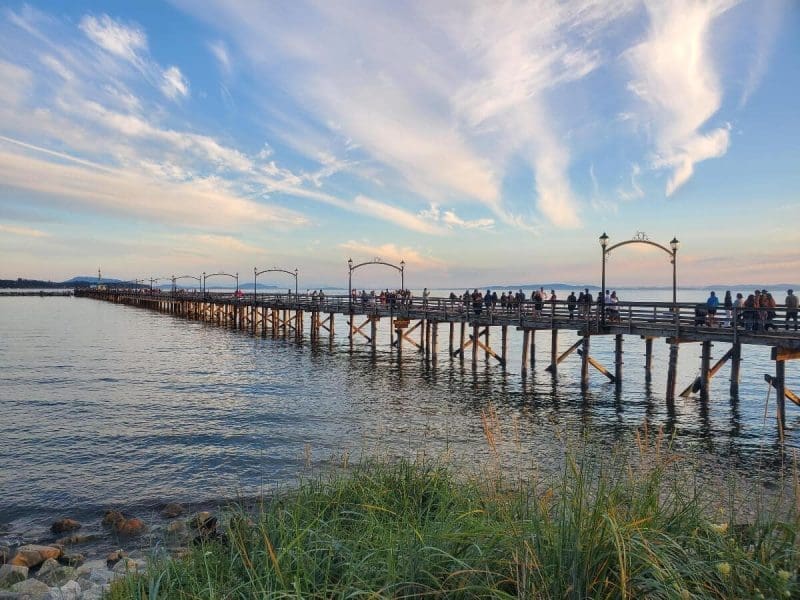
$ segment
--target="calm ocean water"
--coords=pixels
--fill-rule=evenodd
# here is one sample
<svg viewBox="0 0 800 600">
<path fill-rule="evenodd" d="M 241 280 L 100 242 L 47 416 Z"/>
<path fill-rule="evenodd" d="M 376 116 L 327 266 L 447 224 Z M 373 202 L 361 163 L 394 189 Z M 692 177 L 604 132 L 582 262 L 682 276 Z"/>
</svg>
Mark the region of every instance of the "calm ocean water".
<svg viewBox="0 0 800 600">
<path fill-rule="evenodd" d="M 728 397 L 728 366 L 716 376 L 706 410 L 696 398 L 677 399 L 671 412 L 664 401 L 667 344 L 656 340 L 652 384 L 644 384 L 644 341 L 626 337 L 624 385 L 620 394 L 595 371 L 587 394 L 581 394 L 577 355 L 564 362 L 555 381 L 544 369 L 549 359 L 549 334 L 537 337 L 537 367 L 525 384 L 519 376 L 521 334 L 512 332 L 508 374 L 490 362 L 474 371 L 447 358 L 446 335 L 438 369 L 430 370 L 408 346 L 400 363 L 389 349 L 388 323 L 382 323 L 377 356 L 361 343 L 349 353 L 343 319 L 338 324 L 339 337 L 331 348 L 326 337 L 316 344 L 261 337 L 147 311 L 84 298 L 0 298 L 0 519 L 14 530 L 35 529 L 60 514 L 95 515 L 105 507 L 148 508 L 170 501 L 204 503 L 240 494 L 251 495 L 293 482 L 309 463 L 317 466 L 346 453 L 356 458 L 366 455 L 412 456 L 422 451 L 435 456 L 445 451 L 478 464 L 492 456 L 482 428 L 482 414 L 493 406 L 500 424 L 497 441 L 503 461 L 558 469 L 566 444 L 588 435 L 601 447 L 625 441 L 644 423 L 676 432 L 675 444 L 681 452 L 697 457 L 710 469 L 731 467 L 745 474 L 777 470 L 787 452 L 780 447 L 775 420 L 775 395 L 771 394 L 765 419 L 766 384 L 762 374 L 774 372 L 767 346 L 743 349 L 742 383 L 738 403 Z M 699 372 L 699 343 L 681 347 L 678 389 L 687 386 Z M 800 446 L 800 408 L 787 402 L 787 450 Z M 613 338 L 592 340 L 592 354 L 605 365 L 613 365 Z M 660 300 L 670 292 L 624 291 L 623 299 Z M 788 363 L 788 385 L 800 391 L 798 366 Z M 687 290 L 678 299 L 689 301 L 705 299 L 705 292 Z M 558 343 L 564 350 L 577 338 L 564 331 Z M 712 353 L 717 358 L 728 349 L 720 345 Z"/>
</svg>

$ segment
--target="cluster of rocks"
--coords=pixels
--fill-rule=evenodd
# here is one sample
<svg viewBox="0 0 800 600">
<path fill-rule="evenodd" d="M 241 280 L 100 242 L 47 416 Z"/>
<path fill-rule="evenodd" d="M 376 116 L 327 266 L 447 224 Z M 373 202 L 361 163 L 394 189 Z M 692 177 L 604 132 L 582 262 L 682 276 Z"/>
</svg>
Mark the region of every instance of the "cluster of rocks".
<svg viewBox="0 0 800 600">
<path fill-rule="evenodd" d="M 61 545 L 35 545 L 31 544 L 19 547 L 7 563 L 0 565 L 0 600 L 99 600 L 108 589 L 112 580 L 127 573 L 144 570 L 146 564 L 144 560 L 134 561 L 121 556 L 112 562 L 102 560 L 86 561 L 81 555 L 66 553 Z"/>
<path fill-rule="evenodd" d="M 59 519 L 49 528 L 54 535 L 65 534 L 50 545 L 30 544 L 19 546 L 14 552 L 10 547 L 0 546 L 0 600 L 99 600 L 109 588 L 112 581 L 127 574 L 145 571 L 147 561 L 142 558 L 132 558 L 122 549 L 111 552 L 104 558 L 88 560 L 81 554 L 67 551 L 69 547 L 95 540 L 100 536 L 76 533 L 83 525 L 74 519 Z M 199 512 L 187 520 L 177 519 L 186 512 L 180 504 L 167 504 L 161 512 L 161 516 L 170 521 L 163 531 L 164 540 L 173 557 L 183 557 L 188 551 L 188 544 L 211 540 L 224 540 L 224 534 L 219 531 L 217 518 L 208 512 Z M 110 510 L 105 513 L 101 524 L 121 541 L 139 536 L 149 529 L 141 519 L 125 515 L 118 511 Z"/>
</svg>

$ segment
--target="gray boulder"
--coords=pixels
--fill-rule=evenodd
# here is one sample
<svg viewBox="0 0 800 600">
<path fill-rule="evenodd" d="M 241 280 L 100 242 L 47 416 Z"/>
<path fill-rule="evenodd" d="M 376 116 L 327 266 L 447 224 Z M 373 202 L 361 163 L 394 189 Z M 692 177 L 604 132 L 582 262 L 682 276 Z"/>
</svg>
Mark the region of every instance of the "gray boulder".
<svg viewBox="0 0 800 600">
<path fill-rule="evenodd" d="M 27 580 L 14 584 L 11 588 L 11 590 L 19 594 L 21 599 L 30 600 L 50 600 L 50 596 L 51 588 L 42 582 L 35 579 L 25 579 Z"/>
<path fill-rule="evenodd" d="M 62 565 L 54 559 L 47 559 L 42 565 L 36 575 L 36 578 L 51 587 L 58 587 L 68 580 L 74 577 L 75 571 L 73 568 Z"/>
<path fill-rule="evenodd" d="M 14 584 L 27 579 L 28 573 L 28 568 L 23 566 L 4 564 L 0 567 L 0 588 L 9 587 Z"/>
<path fill-rule="evenodd" d="M 69 581 L 59 588 L 56 588 L 50 591 L 48 600 L 80 600 L 83 591 L 77 581 Z"/>
</svg>

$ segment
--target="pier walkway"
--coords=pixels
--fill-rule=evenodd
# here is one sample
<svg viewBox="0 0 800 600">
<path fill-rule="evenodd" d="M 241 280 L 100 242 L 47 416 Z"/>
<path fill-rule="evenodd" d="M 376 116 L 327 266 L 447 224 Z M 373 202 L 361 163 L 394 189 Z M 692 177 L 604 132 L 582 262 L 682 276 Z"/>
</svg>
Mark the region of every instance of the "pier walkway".
<svg viewBox="0 0 800 600">
<path fill-rule="evenodd" d="M 730 361 L 730 392 L 738 395 L 742 344 L 769 346 L 776 371 L 763 377 L 777 390 L 777 417 L 780 425 L 785 421 L 785 398 L 800 405 L 799 397 L 785 386 L 785 363 L 800 358 L 800 332 L 787 326 L 785 306 L 774 309 L 734 309 L 729 320 L 721 309 L 712 326 L 697 303 L 645 302 L 621 302 L 604 311 L 595 304 L 585 307 L 561 300 L 538 303 L 527 300 L 510 307 L 480 307 L 462 299 L 432 298 L 382 303 L 343 296 L 312 296 L 301 294 L 240 294 L 183 292 L 169 293 L 146 290 L 76 290 L 75 295 L 153 309 L 190 319 L 201 320 L 262 335 L 326 337 L 333 342 L 337 317 L 345 318 L 344 328 L 351 347 L 358 342 L 377 349 L 378 327 L 383 319 L 390 323 L 391 347 L 400 356 L 408 345 L 435 366 L 440 358 L 440 335 L 447 335 L 447 355 L 454 360 L 465 361 L 468 354 L 473 367 L 482 359 L 495 361 L 505 369 L 509 366 L 508 343 L 509 328 L 523 332 L 520 372 L 524 378 L 534 366 L 536 336 L 549 334 L 551 353 L 547 370 L 556 375 L 560 363 L 575 352 L 581 357 L 581 384 L 588 387 L 590 366 L 618 386 L 622 380 L 624 336 L 637 336 L 645 340 L 645 374 L 651 376 L 653 339 L 663 339 L 670 345 L 666 397 L 671 402 L 676 394 L 678 351 L 683 343 L 701 343 L 700 376 L 680 394 L 686 396 L 696 391 L 706 400 L 712 377 Z M 615 336 L 615 364 L 608 368 L 591 357 L 591 338 L 597 336 Z M 574 332 L 578 338 L 565 352 L 557 352 L 559 332 Z M 731 347 L 712 366 L 711 362 L 712 344 L 726 344 Z M 499 342 L 490 344 L 499 329 Z"/>
</svg>

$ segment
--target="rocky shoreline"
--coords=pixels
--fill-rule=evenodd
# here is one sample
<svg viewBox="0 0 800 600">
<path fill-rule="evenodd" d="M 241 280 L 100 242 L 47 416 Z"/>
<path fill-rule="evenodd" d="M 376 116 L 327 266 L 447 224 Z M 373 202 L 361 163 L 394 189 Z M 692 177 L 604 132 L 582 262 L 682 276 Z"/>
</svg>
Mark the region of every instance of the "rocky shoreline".
<svg viewBox="0 0 800 600">
<path fill-rule="evenodd" d="M 189 516 L 183 505 L 172 503 L 163 507 L 159 514 L 164 522 L 151 528 L 140 518 L 114 510 L 105 511 L 100 522 L 100 533 L 83 533 L 84 525 L 73 518 L 62 518 L 52 523 L 50 533 L 60 536 L 54 541 L 38 540 L 42 543 L 0 544 L 0 600 L 100 600 L 109 589 L 112 581 L 133 572 L 146 570 L 148 558 L 180 557 L 185 554 L 192 543 L 221 536 L 218 530 L 217 519 L 210 511 L 200 511 Z M 91 556 L 81 552 L 82 547 L 95 549 L 90 545 L 98 540 L 118 543 L 119 548 L 101 555 Z"/>
</svg>

